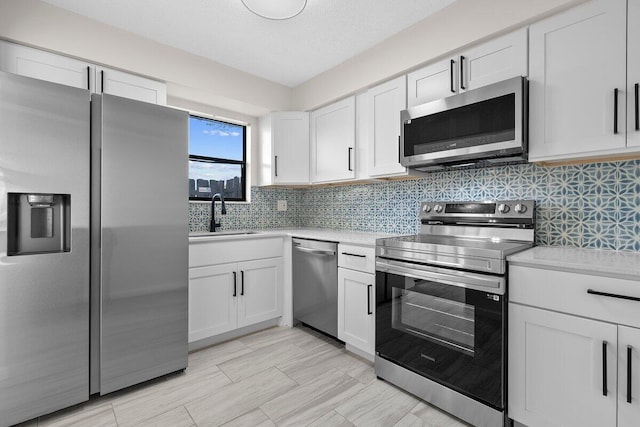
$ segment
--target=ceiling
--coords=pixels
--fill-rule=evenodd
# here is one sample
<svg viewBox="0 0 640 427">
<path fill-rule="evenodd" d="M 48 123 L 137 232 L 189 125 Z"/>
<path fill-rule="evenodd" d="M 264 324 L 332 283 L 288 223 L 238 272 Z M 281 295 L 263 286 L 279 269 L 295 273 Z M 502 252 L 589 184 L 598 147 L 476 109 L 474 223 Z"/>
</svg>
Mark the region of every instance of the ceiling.
<svg viewBox="0 0 640 427">
<path fill-rule="evenodd" d="M 289 87 L 294 87 L 364 51 L 454 2 L 454 0 L 307 0 L 307 6 L 300 14 L 290 20 L 270 20 L 259 17 L 245 8 L 241 0 L 42 0 L 48 3 L 175 48 L 189 52 Z"/>
</svg>

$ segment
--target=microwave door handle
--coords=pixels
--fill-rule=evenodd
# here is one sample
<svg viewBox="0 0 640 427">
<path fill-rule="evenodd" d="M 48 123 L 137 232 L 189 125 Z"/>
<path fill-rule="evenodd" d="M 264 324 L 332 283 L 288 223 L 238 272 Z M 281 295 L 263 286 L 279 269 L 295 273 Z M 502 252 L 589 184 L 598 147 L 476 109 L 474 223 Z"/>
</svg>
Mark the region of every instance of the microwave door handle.
<svg viewBox="0 0 640 427">
<path fill-rule="evenodd" d="M 450 61 L 450 89 L 452 93 L 456 93 L 456 91 L 454 85 L 454 73 L 455 61 L 456 60 L 452 59 Z"/>
</svg>

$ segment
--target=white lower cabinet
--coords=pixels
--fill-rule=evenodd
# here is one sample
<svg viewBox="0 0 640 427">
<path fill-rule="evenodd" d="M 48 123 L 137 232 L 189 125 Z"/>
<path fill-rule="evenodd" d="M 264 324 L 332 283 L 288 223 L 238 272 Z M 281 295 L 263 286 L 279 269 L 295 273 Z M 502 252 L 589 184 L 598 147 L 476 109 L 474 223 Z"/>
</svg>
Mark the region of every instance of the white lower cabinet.
<svg viewBox="0 0 640 427">
<path fill-rule="evenodd" d="M 220 265 L 192 268 L 189 271 L 189 342 L 195 341 L 220 334 L 237 328 L 237 306 L 238 298 L 233 296 L 235 286 L 234 275 L 237 269 L 237 264 L 224 264 Z"/>
<path fill-rule="evenodd" d="M 638 281 L 571 272 L 511 265 L 508 340 L 508 416 L 524 426 L 599 427 L 603 426 L 628 427 L 640 425 L 640 309 Z"/>
<path fill-rule="evenodd" d="M 282 237 L 267 237 L 269 238 L 222 240 L 191 240 L 189 250 L 189 343 L 212 337 L 244 327 L 275 319 L 282 316 L 284 303 L 283 290 L 284 251 Z"/>
<path fill-rule="evenodd" d="M 375 318 L 374 295 L 375 275 L 342 268 L 338 268 L 338 338 L 348 344 L 368 354 L 373 355 L 375 340 Z"/>
<path fill-rule="evenodd" d="M 346 349 L 372 360 L 375 349 L 375 248 L 363 246 L 340 244 L 338 248 L 338 338 L 346 343 Z"/>
<path fill-rule="evenodd" d="M 509 304 L 509 417 L 530 427 L 541 426 L 564 426 L 589 427 L 615 426 L 616 414 L 616 355 L 617 325 L 515 304 Z M 603 395 L 603 347 L 606 354 L 607 396 Z"/>
</svg>

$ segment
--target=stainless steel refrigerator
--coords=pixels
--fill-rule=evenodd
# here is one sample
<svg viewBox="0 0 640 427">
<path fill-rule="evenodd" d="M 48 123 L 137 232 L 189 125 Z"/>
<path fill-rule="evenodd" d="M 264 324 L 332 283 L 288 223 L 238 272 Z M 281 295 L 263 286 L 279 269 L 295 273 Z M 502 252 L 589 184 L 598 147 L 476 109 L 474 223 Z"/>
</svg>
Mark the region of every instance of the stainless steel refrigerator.
<svg viewBox="0 0 640 427">
<path fill-rule="evenodd" d="M 187 167 L 188 116 L 185 112 L 106 95 L 91 97 L 88 91 L 0 72 L 0 425 L 10 425 L 85 401 L 94 393 L 103 394 L 187 367 L 188 238 Z"/>
</svg>

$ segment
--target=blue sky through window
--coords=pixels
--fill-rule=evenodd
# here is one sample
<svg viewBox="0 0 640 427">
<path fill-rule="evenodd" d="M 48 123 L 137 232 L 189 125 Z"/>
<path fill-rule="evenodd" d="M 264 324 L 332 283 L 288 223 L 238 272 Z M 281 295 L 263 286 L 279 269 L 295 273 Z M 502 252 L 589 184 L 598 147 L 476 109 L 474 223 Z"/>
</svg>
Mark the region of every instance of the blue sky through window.
<svg viewBox="0 0 640 427">
<path fill-rule="evenodd" d="M 241 126 L 198 117 L 191 116 L 189 124 L 189 154 L 194 155 L 243 161 L 243 134 L 244 128 Z M 241 165 L 202 162 L 189 160 L 189 178 L 194 179 L 217 180 L 228 180 L 242 176 Z"/>
<path fill-rule="evenodd" d="M 189 129 L 189 154 L 196 155 L 229 159 L 234 160 L 243 160 L 243 128 L 242 126 L 191 116 Z"/>
</svg>

